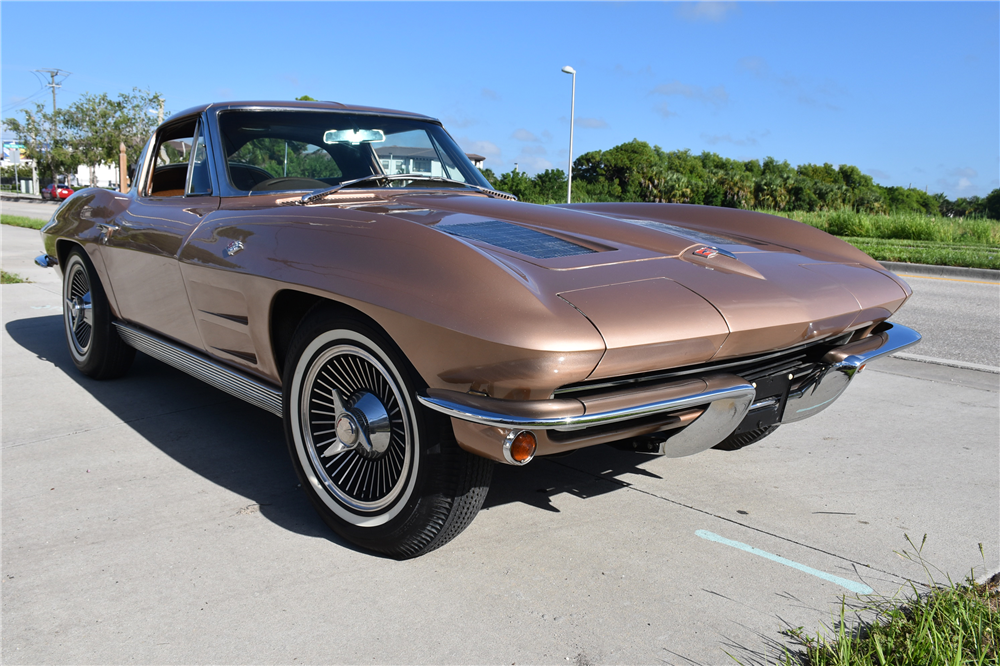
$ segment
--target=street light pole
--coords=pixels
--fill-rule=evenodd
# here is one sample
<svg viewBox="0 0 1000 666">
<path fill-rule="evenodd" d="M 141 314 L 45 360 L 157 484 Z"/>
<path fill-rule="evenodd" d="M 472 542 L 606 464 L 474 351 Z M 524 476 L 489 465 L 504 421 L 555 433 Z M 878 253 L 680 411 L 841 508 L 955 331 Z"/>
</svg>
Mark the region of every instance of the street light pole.
<svg viewBox="0 0 1000 666">
<path fill-rule="evenodd" d="M 573 138 L 575 107 L 575 83 L 576 71 L 570 66 L 564 66 L 561 71 L 572 75 L 571 109 L 570 122 L 570 137 L 567 176 L 567 203 L 572 203 L 572 176 L 573 154 Z"/>
</svg>

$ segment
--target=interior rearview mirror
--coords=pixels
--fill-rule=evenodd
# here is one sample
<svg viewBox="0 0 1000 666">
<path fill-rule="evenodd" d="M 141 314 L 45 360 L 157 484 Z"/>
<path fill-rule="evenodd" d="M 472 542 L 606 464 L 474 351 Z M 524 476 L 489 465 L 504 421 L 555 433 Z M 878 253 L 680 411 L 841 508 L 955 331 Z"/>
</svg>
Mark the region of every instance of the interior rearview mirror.
<svg viewBox="0 0 1000 666">
<path fill-rule="evenodd" d="M 383 131 L 376 129 L 368 129 L 352 130 L 330 130 L 325 132 L 324 137 L 324 143 L 329 144 L 338 144 L 349 143 L 353 145 L 357 145 L 361 143 L 370 143 L 383 142 L 385 138 Z"/>
</svg>

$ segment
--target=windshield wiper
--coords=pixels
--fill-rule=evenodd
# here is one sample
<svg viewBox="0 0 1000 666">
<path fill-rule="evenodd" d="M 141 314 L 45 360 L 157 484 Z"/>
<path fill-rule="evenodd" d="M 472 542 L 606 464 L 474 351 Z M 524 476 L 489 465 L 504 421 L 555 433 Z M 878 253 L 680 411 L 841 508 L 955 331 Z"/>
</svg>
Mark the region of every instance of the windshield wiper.
<svg viewBox="0 0 1000 666">
<path fill-rule="evenodd" d="M 396 174 L 392 175 L 374 174 L 364 177 L 341 183 L 337 185 L 302 197 L 301 202 L 306 205 L 319 201 L 329 195 L 347 187 L 369 182 L 382 181 L 387 183 L 391 181 L 402 180 L 416 180 L 446 183 L 470 188 L 488 195 L 517 201 L 515 195 L 448 178 L 410 174 Z"/>
</svg>

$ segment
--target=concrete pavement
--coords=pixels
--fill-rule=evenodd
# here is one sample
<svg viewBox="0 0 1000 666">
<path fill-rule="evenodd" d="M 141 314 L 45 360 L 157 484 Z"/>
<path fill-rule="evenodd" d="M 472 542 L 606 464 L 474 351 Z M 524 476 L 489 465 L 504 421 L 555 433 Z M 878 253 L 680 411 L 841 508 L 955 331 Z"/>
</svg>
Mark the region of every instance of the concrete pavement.
<svg viewBox="0 0 1000 666">
<path fill-rule="evenodd" d="M 499 465 L 484 509 L 466 532 L 445 547 L 415 561 L 397 562 L 357 551 L 329 532 L 309 506 L 290 467 L 279 420 L 140 354 L 126 379 L 95 383 L 75 372 L 64 345 L 56 273 L 39 269 L 36 283 L 3 286 L 2 391 L 3 663 L 70 663 L 731 663 L 727 652 L 747 663 L 772 661 L 784 627 L 831 625 L 846 583 L 891 595 L 906 579 L 925 580 L 921 567 L 894 554 L 927 533 L 926 560 L 957 578 L 1000 566 L 1000 424 L 997 375 L 891 359 L 870 366 L 833 407 L 739 452 L 711 451 L 685 459 L 648 458 L 600 447 L 516 469 Z M 3 228 L 3 268 L 26 274 L 14 239 L 32 240 Z M 732 543 L 784 558 L 784 564 Z"/>
</svg>

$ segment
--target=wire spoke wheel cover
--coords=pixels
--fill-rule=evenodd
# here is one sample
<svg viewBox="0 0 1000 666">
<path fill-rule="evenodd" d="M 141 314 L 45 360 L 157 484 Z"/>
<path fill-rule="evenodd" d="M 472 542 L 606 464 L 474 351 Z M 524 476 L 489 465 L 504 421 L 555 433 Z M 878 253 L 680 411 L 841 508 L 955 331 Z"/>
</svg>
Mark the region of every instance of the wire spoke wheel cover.
<svg viewBox="0 0 1000 666">
<path fill-rule="evenodd" d="M 64 280 L 63 293 L 63 302 L 64 318 L 68 340 L 72 351 L 77 358 L 84 358 L 90 350 L 93 339 L 93 309 L 90 277 L 82 260 L 75 256 L 69 262 Z"/>
<path fill-rule="evenodd" d="M 413 405 L 398 371 L 382 350 L 364 335 L 352 330 L 333 330 L 318 336 L 304 350 L 295 369 L 291 391 L 294 403 L 288 407 L 295 453 L 313 491 L 338 517 L 356 526 L 369 527 L 383 524 L 396 516 L 411 494 L 417 474 L 418 433 L 413 420 Z"/>
</svg>

